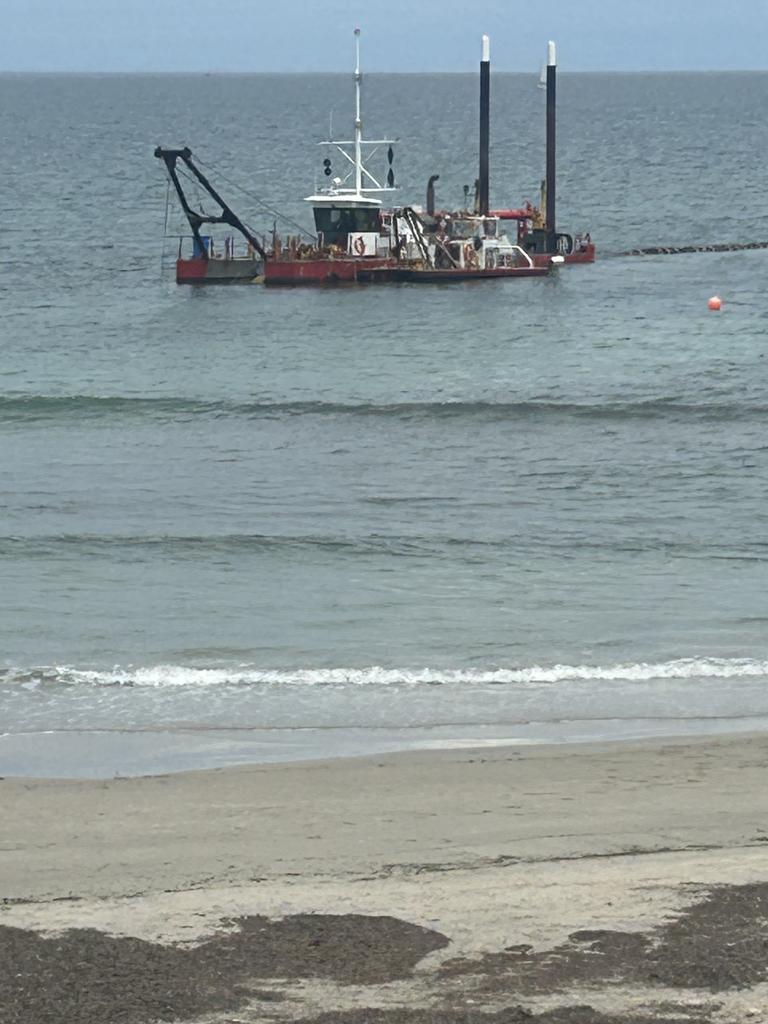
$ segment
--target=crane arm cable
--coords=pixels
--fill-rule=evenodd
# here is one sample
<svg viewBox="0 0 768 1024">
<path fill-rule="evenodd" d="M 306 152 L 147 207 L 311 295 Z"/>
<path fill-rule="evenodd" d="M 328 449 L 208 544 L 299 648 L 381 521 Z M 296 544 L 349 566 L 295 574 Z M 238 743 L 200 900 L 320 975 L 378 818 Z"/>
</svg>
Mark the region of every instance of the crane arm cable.
<svg viewBox="0 0 768 1024">
<path fill-rule="evenodd" d="M 300 224 L 276 210 L 255 194 L 247 190 L 225 175 L 216 167 L 202 160 L 199 156 L 195 155 L 196 161 L 202 166 L 211 171 L 233 188 L 237 190 L 255 202 L 274 217 L 285 222 L 293 227 L 303 235 L 316 241 L 316 236 L 307 230 Z"/>
</svg>

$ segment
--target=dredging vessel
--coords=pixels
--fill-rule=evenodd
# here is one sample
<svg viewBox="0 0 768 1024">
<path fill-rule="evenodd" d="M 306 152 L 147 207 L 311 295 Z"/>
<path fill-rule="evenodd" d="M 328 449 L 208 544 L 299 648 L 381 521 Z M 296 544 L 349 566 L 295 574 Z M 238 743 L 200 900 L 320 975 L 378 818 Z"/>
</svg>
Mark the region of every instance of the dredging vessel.
<svg viewBox="0 0 768 1024">
<path fill-rule="evenodd" d="M 434 212 L 434 174 L 428 185 L 427 210 L 412 205 L 385 209 L 381 197 L 395 191 L 393 139 L 364 140 L 361 109 L 360 31 L 356 28 L 355 107 L 354 138 L 348 142 L 330 139 L 322 144 L 341 156 L 347 176 L 334 176 L 332 158 L 322 161 L 328 184 L 305 199 L 312 207 L 316 234 L 305 241 L 301 234 L 280 238 L 275 228 L 270 241 L 250 229 L 232 210 L 196 164 L 189 149 L 155 149 L 155 156 L 163 160 L 192 232 L 192 256 L 184 255 L 182 238 L 176 264 L 177 283 L 227 283 L 249 281 L 286 285 L 400 281 L 427 283 L 542 276 L 558 264 L 593 261 L 596 255 L 591 240 L 558 233 L 555 226 L 556 64 L 554 44 L 550 44 L 547 74 L 547 153 L 546 218 L 530 205 L 516 210 L 489 210 L 490 68 L 490 42 L 483 36 L 480 75 L 480 164 L 473 211 Z M 179 160 L 187 177 L 191 176 L 222 209 L 219 215 L 205 214 L 191 207 L 179 177 Z M 226 224 L 241 235 L 241 243 L 231 235 L 217 251 L 211 237 L 200 232 L 207 225 Z M 374 153 L 386 146 L 387 172 L 381 181 L 371 171 L 363 154 L 370 148 Z M 506 225 L 513 223 L 514 231 L 511 238 Z"/>
</svg>

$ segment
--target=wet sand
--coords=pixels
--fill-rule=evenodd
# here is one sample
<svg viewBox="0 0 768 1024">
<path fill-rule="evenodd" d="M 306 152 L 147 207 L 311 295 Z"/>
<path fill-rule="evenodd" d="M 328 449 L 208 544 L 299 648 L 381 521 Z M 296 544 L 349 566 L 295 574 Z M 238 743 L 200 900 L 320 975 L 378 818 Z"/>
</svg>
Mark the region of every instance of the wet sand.
<svg viewBox="0 0 768 1024">
<path fill-rule="evenodd" d="M 507 1022 L 768 1021 L 768 736 L 760 735 L 620 744 L 425 752 L 375 758 L 250 767 L 108 782 L 6 779 L 0 783 L 0 875 L 3 899 L 0 942 L 0 1023 L 73 1024 L 118 1020 L 133 1024 L 162 1020 L 218 1022 L 288 1020 L 381 1024 Z"/>
</svg>

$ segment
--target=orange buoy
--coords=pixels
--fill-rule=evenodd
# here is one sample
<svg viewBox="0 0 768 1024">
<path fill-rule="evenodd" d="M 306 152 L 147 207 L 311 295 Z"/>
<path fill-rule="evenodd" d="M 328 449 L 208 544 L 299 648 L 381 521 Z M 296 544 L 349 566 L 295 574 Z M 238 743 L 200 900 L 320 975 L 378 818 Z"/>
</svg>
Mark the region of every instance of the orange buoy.
<svg viewBox="0 0 768 1024">
<path fill-rule="evenodd" d="M 722 299 L 718 296 L 714 296 L 708 300 L 708 306 L 709 310 L 714 311 L 720 311 L 722 307 Z"/>
</svg>

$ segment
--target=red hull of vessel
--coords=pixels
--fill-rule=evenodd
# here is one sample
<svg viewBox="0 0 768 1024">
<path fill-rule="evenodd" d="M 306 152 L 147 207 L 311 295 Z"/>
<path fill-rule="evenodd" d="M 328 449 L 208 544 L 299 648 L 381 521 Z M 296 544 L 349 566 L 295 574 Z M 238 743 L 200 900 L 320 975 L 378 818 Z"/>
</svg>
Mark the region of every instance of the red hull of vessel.
<svg viewBox="0 0 768 1024">
<path fill-rule="evenodd" d="M 590 244 L 579 250 L 564 256 L 565 265 L 571 265 L 590 264 L 595 262 L 596 258 L 596 246 L 591 242 Z M 530 253 L 529 255 L 537 267 L 546 267 L 551 266 L 552 254 L 542 253 Z"/>
<path fill-rule="evenodd" d="M 265 267 L 259 260 L 241 259 L 178 259 L 176 266 L 176 279 L 178 284 L 248 283 L 262 275 L 265 283 L 284 285 L 314 285 L 395 281 L 443 282 L 515 277 L 538 276 L 551 269 L 551 254 L 530 254 L 535 268 L 497 268 L 485 271 L 458 269 L 428 270 L 411 270 L 388 258 L 326 258 L 295 260 L 267 260 Z M 595 262 L 595 245 L 591 245 L 565 257 L 565 265 L 588 264 Z"/>
<path fill-rule="evenodd" d="M 398 268 L 396 262 L 389 258 L 351 258 L 327 258 L 292 260 L 268 260 L 265 268 L 264 279 L 266 284 L 297 285 L 314 285 L 389 280 L 397 279 Z"/>
<path fill-rule="evenodd" d="M 198 283 L 205 280 L 207 273 L 208 261 L 204 259 L 178 259 L 176 266 L 176 280 L 178 284 L 189 283 Z"/>
</svg>

